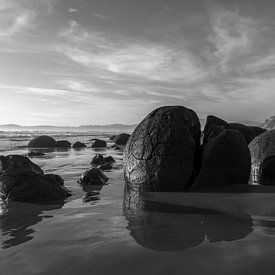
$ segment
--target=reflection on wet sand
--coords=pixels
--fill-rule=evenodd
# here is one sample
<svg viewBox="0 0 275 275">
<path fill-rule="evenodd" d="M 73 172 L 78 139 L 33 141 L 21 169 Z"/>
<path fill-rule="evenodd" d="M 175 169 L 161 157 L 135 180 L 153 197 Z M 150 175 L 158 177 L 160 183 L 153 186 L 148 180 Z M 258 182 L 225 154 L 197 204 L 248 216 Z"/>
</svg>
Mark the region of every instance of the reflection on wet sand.
<svg viewBox="0 0 275 275">
<path fill-rule="evenodd" d="M 214 211 L 192 207 L 180 206 L 176 206 L 166 203 L 151 202 L 143 200 L 141 195 L 129 189 L 126 184 L 124 198 L 124 214 L 128 222 L 128 229 L 131 235 L 136 241 L 136 242 L 144 247 L 155 250 L 166 251 L 178 251 L 197 246 L 206 239 L 210 242 L 232 241 L 244 238 L 253 231 L 253 221 L 251 217 L 247 215 L 240 217 L 221 213 Z"/>
<path fill-rule="evenodd" d="M 83 196 L 83 201 L 84 203 L 91 202 L 95 203 L 100 200 L 100 192 L 98 192 L 102 189 L 103 185 L 83 185 L 83 191 L 86 193 L 84 197 Z"/>
<path fill-rule="evenodd" d="M 46 204 L 42 205 L 30 204 L 14 202 L 10 201 L 7 205 L 4 201 L 0 205 L 1 209 L 0 210 L 1 215 L 0 216 L 0 231 L 2 236 L 4 237 L 2 241 L 2 248 L 4 249 L 19 245 L 33 239 L 32 235 L 35 231 L 31 226 L 35 225 L 43 220 L 43 219 L 53 217 L 42 213 L 45 211 L 49 211 L 59 209 L 63 207 L 63 203 L 55 204 Z"/>
</svg>

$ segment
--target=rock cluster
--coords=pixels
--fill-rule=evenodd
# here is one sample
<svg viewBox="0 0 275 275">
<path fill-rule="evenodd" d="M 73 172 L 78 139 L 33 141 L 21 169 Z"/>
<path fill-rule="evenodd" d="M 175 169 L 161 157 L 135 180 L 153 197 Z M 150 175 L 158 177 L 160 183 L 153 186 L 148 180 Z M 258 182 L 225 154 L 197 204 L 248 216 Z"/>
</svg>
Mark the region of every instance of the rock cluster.
<svg viewBox="0 0 275 275">
<path fill-rule="evenodd" d="M 11 155 L 7 156 L 0 156 L 0 194 L 2 194 L 2 198 L 7 199 L 24 202 L 40 202 L 60 200 L 64 199 L 70 195 L 70 193 L 64 186 L 64 181 L 60 176 L 52 174 L 44 174 L 43 170 L 26 157 L 18 155 Z"/>
<path fill-rule="evenodd" d="M 235 184 L 248 184 L 251 167 L 251 158 L 248 144 L 258 135 L 266 131 L 258 127 L 253 127 L 247 126 L 237 123 L 229 123 L 215 116 L 208 116 L 206 124 L 203 132 L 203 140 L 201 145 L 201 132 L 200 123 L 197 115 L 193 110 L 180 106 L 167 106 L 156 109 L 143 119 L 143 120 L 136 128 L 128 140 L 124 153 L 124 167 L 126 183 L 134 190 L 145 191 L 177 191 L 198 190 L 212 188 L 222 187 Z"/>
</svg>

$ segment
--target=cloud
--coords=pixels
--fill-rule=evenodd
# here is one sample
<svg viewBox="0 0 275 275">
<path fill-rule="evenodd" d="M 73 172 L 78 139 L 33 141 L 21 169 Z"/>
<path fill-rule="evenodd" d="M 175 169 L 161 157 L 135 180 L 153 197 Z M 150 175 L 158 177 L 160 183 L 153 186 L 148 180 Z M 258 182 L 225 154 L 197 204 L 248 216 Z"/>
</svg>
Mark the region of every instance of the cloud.
<svg viewBox="0 0 275 275">
<path fill-rule="evenodd" d="M 253 18 L 241 15 L 238 11 L 228 10 L 215 6 L 214 9 L 212 5 L 210 12 L 210 24 L 212 31 L 207 40 L 215 46 L 214 54 L 219 60 L 220 65 L 225 68 L 228 63 L 237 58 L 247 53 L 251 49 L 255 36 L 257 32 L 257 22 Z"/>
</svg>

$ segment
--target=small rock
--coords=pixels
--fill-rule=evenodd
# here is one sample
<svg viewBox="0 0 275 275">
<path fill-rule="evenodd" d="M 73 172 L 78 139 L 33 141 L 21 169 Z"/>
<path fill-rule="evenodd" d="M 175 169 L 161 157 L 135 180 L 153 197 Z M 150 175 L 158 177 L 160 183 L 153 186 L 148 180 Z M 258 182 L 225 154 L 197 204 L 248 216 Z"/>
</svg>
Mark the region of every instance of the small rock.
<svg viewBox="0 0 275 275">
<path fill-rule="evenodd" d="M 108 180 L 108 179 L 106 176 L 100 169 L 96 168 L 93 168 L 83 173 L 78 181 L 79 184 L 84 185 L 86 184 L 91 185 L 101 185 L 105 184 Z"/>
<path fill-rule="evenodd" d="M 116 136 L 115 136 L 114 140 L 113 140 L 116 145 L 120 146 L 124 146 L 126 145 L 128 140 L 130 136 L 129 134 L 123 133 L 121 134 L 120 134 Z"/>
<path fill-rule="evenodd" d="M 115 159 L 111 156 L 107 156 L 109 157 L 105 157 L 104 160 L 105 163 L 115 163 Z"/>
<path fill-rule="evenodd" d="M 96 154 L 93 158 L 91 162 L 91 164 L 96 165 L 101 165 L 105 163 L 103 155 L 99 154 Z"/>
<path fill-rule="evenodd" d="M 30 157 L 34 157 L 45 156 L 46 154 L 45 153 L 34 151 L 32 151 L 28 153 L 27 156 Z"/>
<path fill-rule="evenodd" d="M 92 148 L 102 148 L 107 146 L 107 145 L 106 141 L 98 139 L 94 139 L 94 143 L 92 144 Z"/>
<path fill-rule="evenodd" d="M 75 149 L 83 148 L 88 147 L 83 143 L 78 141 L 74 143 L 72 147 Z"/>
<path fill-rule="evenodd" d="M 58 140 L 60 141 L 56 141 L 56 147 L 59 148 L 71 148 L 71 143 L 69 141 L 63 140 Z"/>
</svg>

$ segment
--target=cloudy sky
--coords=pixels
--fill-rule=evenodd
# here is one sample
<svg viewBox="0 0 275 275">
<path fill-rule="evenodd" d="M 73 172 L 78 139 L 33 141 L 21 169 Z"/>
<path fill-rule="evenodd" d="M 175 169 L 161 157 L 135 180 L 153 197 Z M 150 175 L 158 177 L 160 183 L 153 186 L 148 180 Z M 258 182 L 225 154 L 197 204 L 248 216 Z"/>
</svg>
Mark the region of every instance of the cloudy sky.
<svg viewBox="0 0 275 275">
<path fill-rule="evenodd" d="M 211 113 L 230 121 L 250 120 L 261 121 L 275 113 L 275 0 L 221 0 L 217 1 L 189 0 L 0 0 L 0 123 L 16 123 L 26 125 L 48 124 L 55 125 L 105 124 L 114 123 L 138 123 L 150 110 L 163 105 L 182 105 L 194 109 L 202 119 Z"/>
</svg>

